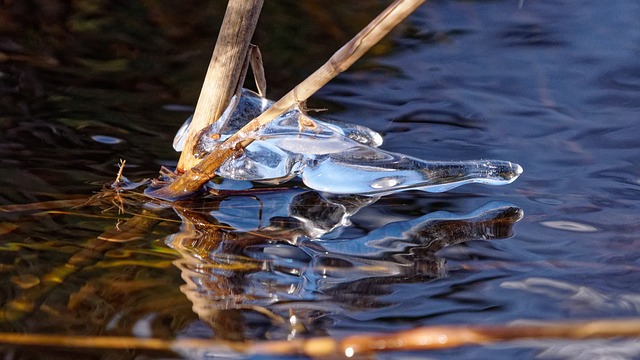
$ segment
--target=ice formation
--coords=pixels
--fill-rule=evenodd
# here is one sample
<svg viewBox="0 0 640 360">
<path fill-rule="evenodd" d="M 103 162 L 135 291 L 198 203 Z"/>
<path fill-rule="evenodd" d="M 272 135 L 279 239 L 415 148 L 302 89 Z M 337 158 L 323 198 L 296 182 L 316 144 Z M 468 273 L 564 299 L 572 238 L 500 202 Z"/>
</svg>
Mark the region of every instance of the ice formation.
<svg viewBox="0 0 640 360">
<path fill-rule="evenodd" d="M 427 161 L 377 148 L 383 143 L 381 135 L 365 126 L 311 118 L 297 108 L 293 108 L 277 118 L 255 134 L 256 140 L 248 146 L 240 156 L 228 159 L 216 170 L 216 174 L 224 178 L 272 184 L 281 184 L 299 175 L 305 185 L 315 190 L 337 194 L 381 195 L 414 189 L 432 192 L 442 192 L 464 184 L 477 183 L 492 185 L 502 185 L 512 183 L 522 172 L 520 165 L 508 161 L 496 160 L 449 161 Z M 202 157 L 212 150 L 217 143 L 226 139 L 274 103 L 248 90 L 243 90 L 240 97 L 236 96 L 220 119 L 201 133 L 195 153 Z M 190 121 L 186 121 L 175 137 L 174 148 L 181 152 Z"/>
</svg>

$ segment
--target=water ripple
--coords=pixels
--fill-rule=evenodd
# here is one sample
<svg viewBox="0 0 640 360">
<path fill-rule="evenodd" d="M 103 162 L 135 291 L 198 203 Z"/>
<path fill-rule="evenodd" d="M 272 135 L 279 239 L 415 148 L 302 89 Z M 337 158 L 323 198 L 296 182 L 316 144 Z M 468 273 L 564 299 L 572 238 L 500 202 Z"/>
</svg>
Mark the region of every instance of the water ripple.
<svg viewBox="0 0 640 360">
<path fill-rule="evenodd" d="M 95 141 L 103 144 L 112 145 L 118 144 L 124 142 L 124 140 L 115 137 L 104 135 L 94 135 L 90 137 L 92 138 L 91 139 Z"/>
<path fill-rule="evenodd" d="M 569 231 L 578 232 L 595 232 L 599 230 L 594 227 L 589 225 L 571 221 L 544 221 L 540 223 L 543 225 L 550 228 Z"/>
</svg>

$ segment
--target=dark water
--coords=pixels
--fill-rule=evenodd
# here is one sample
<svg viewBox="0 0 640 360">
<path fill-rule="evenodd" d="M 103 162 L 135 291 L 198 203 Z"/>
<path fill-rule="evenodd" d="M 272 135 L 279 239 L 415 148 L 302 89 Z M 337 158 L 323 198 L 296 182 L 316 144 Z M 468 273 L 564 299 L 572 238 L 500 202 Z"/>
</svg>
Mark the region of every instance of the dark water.
<svg viewBox="0 0 640 360">
<path fill-rule="evenodd" d="M 640 159 L 640 3 L 633 1 L 430 1 L 356 66 L 321 90 L 310 105 L 329 108 L 325 116 L 368 126 L 384 134 L 385 149 L 432 160 L 503 159 L 521 163 L 526 173 L 507 187 L 466 186 L 444 194 L 408 192 L 373 201 L 355 197 L 334 199 L 294 186 L 178 204 L 175 209 L 152 207 L 141 196 L 125 192 L 120 203 L 113 193 L 78 207 L 116 178 L 118 159 L 126 159 L 125 176 L 134 181 L 156 176 L 161 166 L 174 166 L 178 157 L 171 148 L 172 136 L 195 104 L 224 3 L 200 2 L 7 2 L 0 6 L 0 175 L 0 269 L 0 331 L 7 333 L 150 337 L 170 340 L 186 336 L 232 340 L 271 340 L 323 335 L 340 336 L 369 331 L 391 331 L 438 324 L 501 324 L 521 320 L 564 320 L 638 317 L 640 310 L 639 261 Z M 276 98 L 309 73 L 379 11 L 383 4 L 374 1 L 348 5 L 338 1 L 268 2 L 255 39 L 264 52 L 271 97 Z M 635 341 L 542 341 L 470 347 L 437 352 L 380 354 L 380 358 L 638 358 L 640 351 Z M 0 346 L 5 359 L 120 359 L 179 358 L 188 354 L 137 350 L 66 349 L 25 346 Z M 327 234 L 317 243 L 304 240 L 308 234 Z M 9 205 L 77 199 L 18 208 Z M 333 229 L 355 211 L 348 225 Z M 124 232 L 132 223 L 139 232 Z M 301 325 L 289 324 L 293 314 Z"/>
</svg>

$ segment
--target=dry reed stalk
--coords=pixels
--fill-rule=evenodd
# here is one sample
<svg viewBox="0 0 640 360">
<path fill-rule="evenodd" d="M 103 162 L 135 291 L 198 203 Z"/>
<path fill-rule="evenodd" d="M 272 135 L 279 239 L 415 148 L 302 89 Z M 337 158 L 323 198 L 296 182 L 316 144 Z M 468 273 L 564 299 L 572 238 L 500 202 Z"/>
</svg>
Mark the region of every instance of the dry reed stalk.
<svg viewBox="0 0 640 360">
<path fill-rule="evenodd" d="M 162 188 L 148 192 L 150 195 L 166 199 L 175 199 L 187 196 L 195 192 L 205 183 L 215 175 L 214 171 L 227 159 L 242 150 L 253 141 L 252 133 L 264 126 L 293 106 L 303 102 L 336 76 L 347 69 L 367 51 L 377 43 L 426 0 L 396 0 L 353 38 L 341 48 L 323 65 L 268 109 L 218 146 L 214 151 L 172 183 Z"/>
<path fill-rule="evenodd" d="M 192 150 L 197 139 L 197 134 L 203 129 L 217 120 L 222 114 L 240 85 L 244 80 L 241 75 L 252 37 L 255 30 L 264 0 L 229 0 L 226 12 L 195 110 L 185 145 L 178 164 L 178 171 L 186 171 L 193 167 L 199 160 L 195 158 Z"/>
<path fill-rule="evenodd" d="M 601 320 L 577 322 L 540 322 L 518 325 L 466 326 L 462 325 L 425 327 L 390 334 L 372 335 L 359 335 L 347 337 L 340 342 L 341 351 L 346 354 L 362 354 L 383 351 L 397 351 L 446 349 L 469 345 L 479 345 L 507 341 L 541 339 L 553 339 L 576 340 L 603 338 L 640 337 L 640 319 L 629 319 L 625 320 Z"/>
<path fill-rule="evenodd" d="M 467 345 L 480 345 L 506 341 L 541 339 L 577 340 L 596 339 L 631 338 L 640 337 L 640 318 L 621 320 L 600 320 L 576 322 L 538 322 L 534 324 L 479 326 L 467 326 L 463 325 L 424 327 L 387 334 L 366 334 L 351 336 L 341 340 L 325 337 L 279 341 L 251 342 L 235 342 L 215 340 L 183 338 L 172 340 L 148 338 L 93 336 L 79 336 L 9 333 L 0 333 L 0 344 L 8 345 L 92 348 L 166 350 L 181 352 L 199 350 L 215 353 L 217 351 L 228 354 L 229 350 L 240 353 L 251 354 L 321 357 L 349 357 L 391 351 L 423 351 L 449 349 Z"/>
</svg>

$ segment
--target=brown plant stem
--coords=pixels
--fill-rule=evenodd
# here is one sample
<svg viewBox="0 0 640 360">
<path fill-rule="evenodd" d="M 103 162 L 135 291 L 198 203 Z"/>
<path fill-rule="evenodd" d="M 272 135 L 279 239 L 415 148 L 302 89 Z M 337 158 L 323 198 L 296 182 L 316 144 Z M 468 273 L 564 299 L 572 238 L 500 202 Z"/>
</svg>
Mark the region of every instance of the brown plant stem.
<svg viewBox="0 0 640 360">
<path fill-rule="evenodd" d="M 347 69 L 367 51 L 377 43 L 426 0 L 396 0 L 353 38 L 341 48 L 323 65 L 268 109 L 218 146 L 213 152 L 171 184 L 157 190 L 149 191 L 150 195 L 166 199 L 176 199 L 190 195 L 196 191 L 211 178 L 215 175 L 214 171 L 227 159 L 242 150 L 253 141 L 252 134 L 259 129 L 295 105 L 305 101 L 323 86 L 336 76 Z"/>
<path fill-rule="evenodd" d="M 185 145 L 178 164 L 178 172 L 186 171 L 192 168 L 199 160 L 194 156 L 193 149 L 194 145 L 197 140 L 197 134 L 203 129 L 217 120 L 222 114 L 230 102 L 231 98 L 235 94 L 239 84 L 244 81 L 241 77 L 243 67 L 249 48 L 251 39 L 255 30 L 264 0 L 229 0 L 226 12 L 195 110 Z"/>
<path fill-rule="evenodd" d="M 147 338 L 98 336 L 78 336 L 14 333 L 0 333 L 0 344 L 9 345 L 90 348 L 135 349 L 176 351 L 201 350 L 211 353 L 218 351 L 226 354 L 230 349 L 240 353 L 274 355 L 301 355 L 313 357 L 350 357 L 381 352 L 419 350 L 424 351 L 454 348 L 467 345 L 482 345 L 496 342 L 539 339 L 583 340 L 590 339 L 635 338 L 640 337 L 640 318 L 619 320 L 598 320 L 575 322 L 555 322 L 551 321 L 517 325 L 467 326 L 462 325 L 422 327 L 411 330 L 385 334 L 366 334 L 350 336 L 341 340 L 328 337 L 304 338 L 285 341 L 237 342 L 203 339 L 182 338 L 171 340 Z"/>
</svg>

